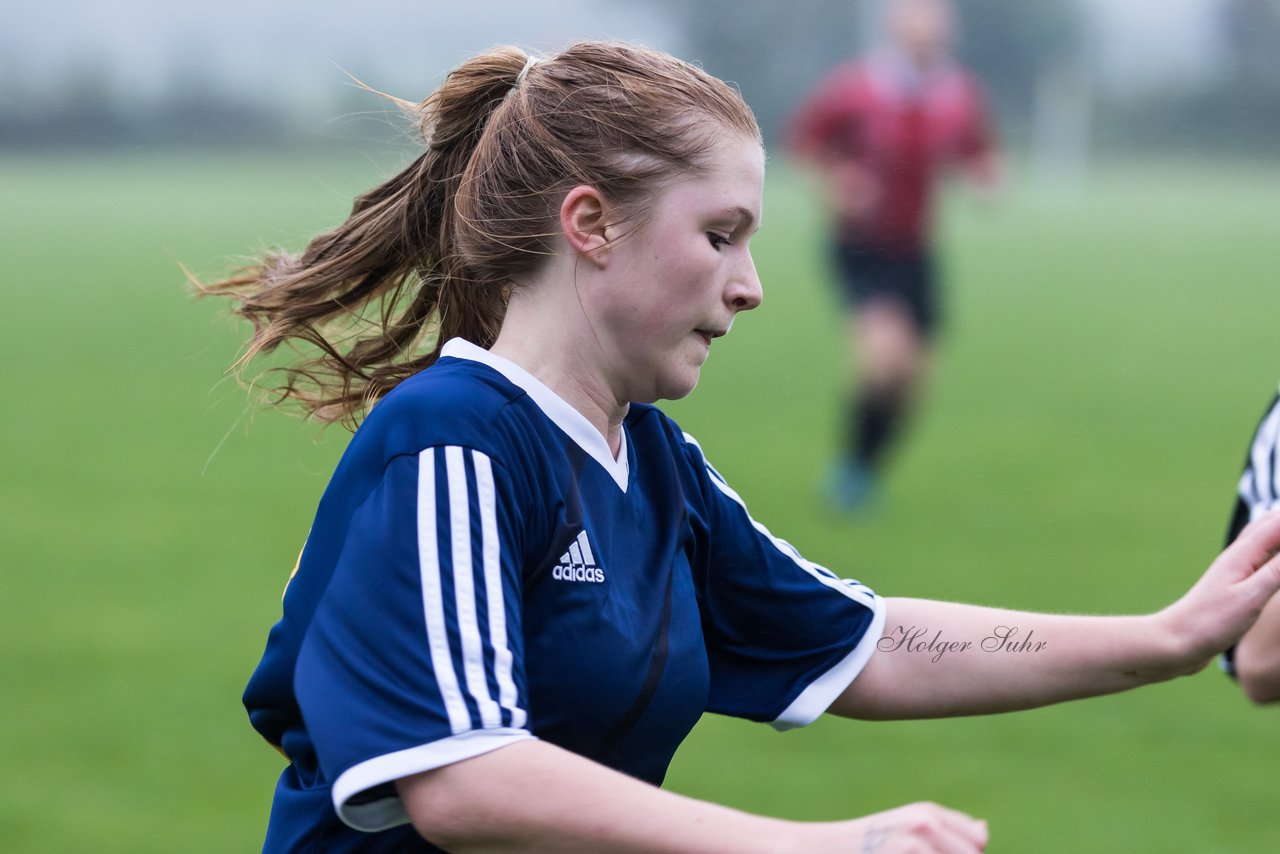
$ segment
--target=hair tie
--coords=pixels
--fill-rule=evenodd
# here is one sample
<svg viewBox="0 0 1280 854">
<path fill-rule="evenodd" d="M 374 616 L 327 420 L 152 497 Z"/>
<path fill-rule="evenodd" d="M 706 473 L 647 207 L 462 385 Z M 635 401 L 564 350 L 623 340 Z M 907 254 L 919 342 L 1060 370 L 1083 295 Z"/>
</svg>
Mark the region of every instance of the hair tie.
<svg viewBox="0 0 1280 854">
<path fill-rule="evenodd" d="M 519 87 L 526 78 L 530 70 L 536 63 L 540 61 L 539 58 L 533 55 L 529 55 L 524 65 L 518 74 L 512 88 Z"/>
</svg>

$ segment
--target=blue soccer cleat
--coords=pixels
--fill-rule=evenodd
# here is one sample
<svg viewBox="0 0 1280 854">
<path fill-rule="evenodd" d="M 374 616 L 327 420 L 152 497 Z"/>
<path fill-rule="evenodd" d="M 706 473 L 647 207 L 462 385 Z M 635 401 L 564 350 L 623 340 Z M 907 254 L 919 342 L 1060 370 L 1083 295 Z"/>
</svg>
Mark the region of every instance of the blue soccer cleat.
<svg viewBox="0 0 1280 854">
<path fill-rule="evenodd" d="M 848 514 L 865 509 L 874 502 L 879 491 L 876 477 L 870 468 L 859 462 L 848 459 L 842 459 L 834 463 L 828 473 L 825 486 L 825 498 L 830 508 L 839 513 Z"/>
</svg>

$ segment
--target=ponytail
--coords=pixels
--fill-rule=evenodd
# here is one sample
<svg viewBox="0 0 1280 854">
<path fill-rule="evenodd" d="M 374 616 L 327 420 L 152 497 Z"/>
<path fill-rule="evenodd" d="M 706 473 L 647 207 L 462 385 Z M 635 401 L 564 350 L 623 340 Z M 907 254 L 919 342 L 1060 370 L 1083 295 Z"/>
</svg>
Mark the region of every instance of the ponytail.
<svg viewBox="0 0 1280 854">
<path fill-rule="evenodd" d="M 454 247 L 455 198 L 466 167 L 488 121 L 525 68 L 526 54 L 506 47 L 479 57 L 453 72 L 442 87 L 420 104 L 396 100 L 416 115 L 428 149 L 398 175 L 358 197 L 348 218 L 339 227 L 314 237 L 300 256 L 277 251 L 228 279 L 197 287 L 201 295 L 226 295 L 237 301 L 234 313 L 251 321 L 253 334 L 236 367 L 241 368 L 256 356 L 270 353 L 286 341 L 310 345 L 316 353 L 297 364 L 282 368 L 284 382 L 273 390 L 275 400 L 296 399 L 308 414 L 324 422 L 341 421 L 354 428 L 358 414 L 405 378 L 435 363 L 443 342 L 457 335 L 488 348 L 496 337 L 506 305 L 502 283 L 484 280 L 469 269 Z"/>
<path fill-rule="evenodd" d="M 556 212 L 565 192 L 580 183 L 597 187 L 625 214 L 642 214 L 648 201 L 673 177 L 698 171 L 726 128 L 760 140 L 759 127 L 737 91 L 694 66 L 657 51 L 614 43 L 584 42 L 540 63 L 518 48 L 500 46 L 451 71 L 440 89 L 419 104 L 392 99 L 417 119 L 427 150 L 399 174 L 357 198 L 345 223 L 312 239 L 300 257 L 277 251 L 228 279 L 197 287 L 199 293 L 232 297 L 236 314 L 249 320 L 254 330 L 236 369 L 286 343 L 305 345 L 302 362 L 283 368 L 284 382 L 274 389 L 274 402 L 295 399 L 312 418 L 355 426 L 361 413 L 404 379 L 436 362 L 443 342 L 459 336 L 487 349 L 497 338 L 512 283 L 532 273 L 555 248 Z"/>
</svg>

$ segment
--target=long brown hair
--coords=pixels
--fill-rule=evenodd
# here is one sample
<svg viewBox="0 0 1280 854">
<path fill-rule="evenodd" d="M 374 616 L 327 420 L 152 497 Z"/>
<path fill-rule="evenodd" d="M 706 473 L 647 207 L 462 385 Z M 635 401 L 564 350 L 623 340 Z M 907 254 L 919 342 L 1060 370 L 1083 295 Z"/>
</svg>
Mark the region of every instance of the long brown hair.
<svg viewBox="0 0 1280 854">
<path fill-rule="evenodd" d="M 401 173 L 357 198 L 345 223 L 312 239 L 300 257 L 277 251 L 228 279 L 198 287 L 201 293 L 232 296 L 236 313 L 252 322 L 254 332 L 236 367 L 285 343 L 303 344 L 304 359 L 286 368 L 273 402 L 294 399 L 314 418 L 354 425 L 363 411 L 405 378 L 433 364 L 444 341 L 458 335 L 487 349 L 497 337 L 512 281 L 534 272 L 553 248 L 559 202 L 571 187 L 586 183 L 599 189 L 627 216 L 642 217 L 647 202 L 675 177 L 701 171 L 706 155 L 726 130 L 761 137 L 754 117 L 736 90 L 692 65 L 658 51 L 616 43 L 583 42 L 536 64 L 519 48 L 499 47 L 468 61 L 450 73 L 441 87 L 420 104 L 398 101 L 416 117 L 427 149 Z"/>
</svg>

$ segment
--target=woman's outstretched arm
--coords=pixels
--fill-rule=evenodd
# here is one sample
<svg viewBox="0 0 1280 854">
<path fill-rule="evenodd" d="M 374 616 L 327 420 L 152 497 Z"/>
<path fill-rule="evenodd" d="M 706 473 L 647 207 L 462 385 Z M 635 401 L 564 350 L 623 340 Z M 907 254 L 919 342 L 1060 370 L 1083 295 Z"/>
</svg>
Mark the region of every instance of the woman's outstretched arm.
<svg viewBox="0 0 1280 854">
<path fill-rule="evenodd" d="M 667 792 L 542 741 L 526 741 L 397 781 L 397 788 L 416 829 L 427 839 L 451 852 L 644 852 L 648 854 L 710 852 L 749 854 L 753 852 L 845 852 L 971 854 L 984 850 L 987 834 L 985 823 L 934 804 L 915 804 L 858 819 L 838 822 L 802 823 L 757 816 Z"/>
<path fill-rule="evenodd" d="M 1115 692 L 1196 672 L 1245 633 L 1280 586 L 1280 510 L 1257 519 L 1226 549 L 1183 598 L 1159 612 L 1145 616 L 1108 617 L 1049 615 L 915 599 L 888 599 L 886 631 L 867 666 L 831 707 L 832 714 L 867 719 L 901 719 L 997 713 Z"/>
</svg>

